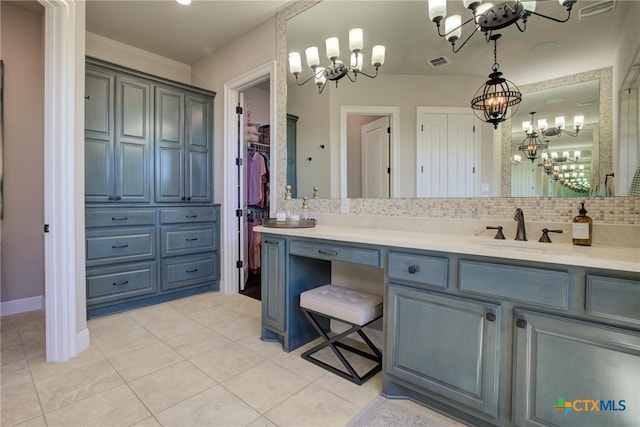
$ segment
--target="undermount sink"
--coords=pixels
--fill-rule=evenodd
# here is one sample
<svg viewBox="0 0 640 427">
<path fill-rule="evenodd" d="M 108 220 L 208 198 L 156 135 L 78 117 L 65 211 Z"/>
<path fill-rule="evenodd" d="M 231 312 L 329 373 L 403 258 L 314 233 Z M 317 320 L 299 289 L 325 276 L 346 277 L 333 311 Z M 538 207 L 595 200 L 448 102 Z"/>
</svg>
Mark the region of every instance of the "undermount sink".
<svg viewBox="0 0 640 427">
<path fill-rule="evenodd" d="M 516 241 L 492 239 L 493 240 L 471 240 L 471 243 L 492 249 L 507 250 L 513 251 L 514 250 L 526 252 L 545 253 L 568 253 L 572 249 L 563 245 L 551 243 L 542 243 L 534 241 Z"/>
</svg>

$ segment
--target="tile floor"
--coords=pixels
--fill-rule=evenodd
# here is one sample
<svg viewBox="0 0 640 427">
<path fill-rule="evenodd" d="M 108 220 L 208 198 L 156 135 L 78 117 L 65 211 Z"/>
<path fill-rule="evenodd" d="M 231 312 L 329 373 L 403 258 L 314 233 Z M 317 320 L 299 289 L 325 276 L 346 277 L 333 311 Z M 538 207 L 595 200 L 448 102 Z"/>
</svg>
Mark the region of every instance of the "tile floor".
<svg viewBox="0 0 640 427">
<path fill-rule="evenodd" d="M 88 324 L 92 346 L 66 363 L 45 363 L 44 311 L 36 311 L 1 318 L 1 367 L 0 426 L 140 426 L 344 426 L 381 392 L 381 373 L 361 386 L 355 385 L 300 358 L 302 349 L 289 353 L 283 352 L 279 343 L 267 343 L 260 340 L 260 302 L 244 296 L 209 293 L 91 320 Z M 428 414 L 445 426 L 460 425 L 416 404 L 408 403 L 413 409 Z"/>
</svg>

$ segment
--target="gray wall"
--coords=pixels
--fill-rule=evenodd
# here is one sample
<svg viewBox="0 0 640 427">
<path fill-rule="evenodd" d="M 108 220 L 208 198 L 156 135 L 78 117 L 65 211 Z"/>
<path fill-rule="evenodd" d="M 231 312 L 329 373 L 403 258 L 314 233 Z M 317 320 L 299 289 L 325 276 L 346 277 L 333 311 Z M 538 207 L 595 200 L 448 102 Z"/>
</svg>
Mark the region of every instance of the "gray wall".
<svg viewBox="0 0 640 427">
<path fill-rule="evenodd" d="M 26 9 L 3 1 L 1 17 L 1 50 L 5 68 L 4 85 L 4 214 L 1 227 L 1 281 L 0 298 L 2 302 L 44 295 L 44 239 L 42 227 L 44 222 L 43 147 L 44 109 L 44 19 L 43 8 L 33 1 Z"/>
</svg>

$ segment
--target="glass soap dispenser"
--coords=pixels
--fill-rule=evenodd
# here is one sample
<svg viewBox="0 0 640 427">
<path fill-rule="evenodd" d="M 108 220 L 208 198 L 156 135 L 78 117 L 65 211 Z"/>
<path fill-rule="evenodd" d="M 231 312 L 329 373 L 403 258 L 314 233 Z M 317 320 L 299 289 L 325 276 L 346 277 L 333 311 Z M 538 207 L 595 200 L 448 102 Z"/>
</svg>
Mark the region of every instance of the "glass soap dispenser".
<svg viewBox="0 0 640 427">
<path fill-rule="evenodd" d="M 572 231 L 573 245 L 592 246 L 592 218 L 586 215 L 588 211 L 584 208 L 585 203 L 581 201 L 581 207 L 579 210 L 579 214 L 573 218 Z"/>
</svg>

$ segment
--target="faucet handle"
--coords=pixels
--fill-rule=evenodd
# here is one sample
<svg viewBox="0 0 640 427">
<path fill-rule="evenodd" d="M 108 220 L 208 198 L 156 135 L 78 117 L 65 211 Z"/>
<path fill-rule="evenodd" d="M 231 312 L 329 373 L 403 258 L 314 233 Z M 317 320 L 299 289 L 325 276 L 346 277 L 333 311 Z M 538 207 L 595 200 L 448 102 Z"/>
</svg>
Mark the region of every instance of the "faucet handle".
<svg viewBox="0 0 640 427">
<path fill-rule="evenodd" d="M 549 232 L 558 233 L 563 233 L 563 231 L 561 230 L 550 230 L 546 228 L 543 228 L 542 231 L 542 236 L 540 237 L 539 242 L 548 243 L 552 243 L 552 242 L 548 235 Z"/>
<path fill-rule="evenodd" d="M 503 227 L 501 226 L 496 227 L 492 226 L 487 226 L 486 229 L 493 229 L 498 230 L 494 238 L 495 239 L 500 239 L 504 240 L 505 238 L 504 234 L 502 233 Z"/>
</svg>

